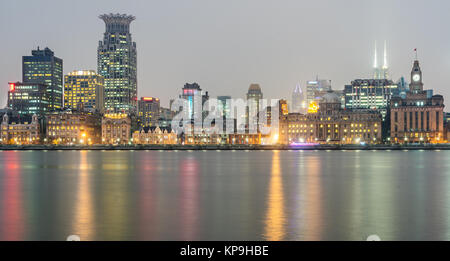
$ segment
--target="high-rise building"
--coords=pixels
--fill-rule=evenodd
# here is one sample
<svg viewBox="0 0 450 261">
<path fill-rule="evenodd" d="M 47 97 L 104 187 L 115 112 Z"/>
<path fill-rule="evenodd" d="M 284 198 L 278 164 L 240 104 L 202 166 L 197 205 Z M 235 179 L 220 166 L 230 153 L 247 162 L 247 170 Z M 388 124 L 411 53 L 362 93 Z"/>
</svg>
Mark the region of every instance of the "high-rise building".
<svg viewBox="0 0 450 261">
<path fill-rule="evenodd" d="M 63 107 L 63 60 L 54 56 L 54 52 L 47 48 L 42 50 L 38 49 L 32 51 L 32 56 L 23 56 L 22 63 L 23 77 L 22 81 L 26 84 L 34 84 L 38 83 L 47 85 L 46 91 L 48 92 L 49 102 L 49 107 L 50 111 L 58 110 Z"/>
<path fill-rule="evenodd" d="M 227 118 L 231 117 L 231 110 L 229 106 L 230 104 L 226 102 L 229 100 L 231 100 L 231 96 L 219 96 L 217 97 L 218 103 L 218 109 L 222 117 L 227 117 Z"/>
<path fill-rule="evenodd" d="M 331 85 L 331 81 L 327 80 L 320 80 L 317 76 L 315 81 L 308 81 L 306 87 L 306 100 L 307 106 L 313 102 L 314 102 L 318 103 L 323 95 L 327 94 L 327 92 L 332 90 Z"/>
<path fill-rule="evenodd" d="M 76 109 L 81 105 L 88 111 L 103 113 L 104 111 L 104 80 L 102 76 L 98 75 L 95 71 L 91 70 L 81 70 L 79 71 L 74 71 L 66 75 L 65 74 L 64 93 L 64 101 L 65 107 Z"/>
<path fill-rule="evenodd" d="M 246 95 L 247 101 L 246 119 L 247 129 L 249 130 L 256 127 L 256 130 L 259 131 L 259 127 L 258 124 L 260 116 L 260 110 L 262 110 L 261 106 L 260 105 L 261 101 L 263 98 L 263 94 L 259 85 L 260 84 L 251 84 Z"/>
<path fill-rule="evenodd" d="M 99 17 L 106 23 L 106 29 L 103 40 L 99 42 L 98 51 L 98 74 L 104 77 L 105 95 L 105 111 L 120 113 L 135 114 L 137 110 L 137 58 L 136 43 L 132 41 L 130 30 L 130 24 L 135 18 L 134 16 L 115 14 L 104 14 Z"/>
<path fill-rule="evenodd" d="M 297 84 L 292 94 L 292 103 L 291 112 L 301 113 L 305 113 L 307 108 L 306 100 L 304 96 L 304 94 L 300 85 L 301 84 Z"/>
<path fill-rule="evenodd" d="M 205 118 L 207 114 L 202 109 L 202 107 L 207 100 L 209 100 L 209 96 L 207 90 L 204 94 L 203 92 L 199 85 L 200 84 L 194 83 L 190 84 L 186 83 L 182 89 L 182 93 L 179 97 L 188 101 L 188 115 L 190 115 L 191 119 L 195 119 L 196 118 L 198 113 L 201 113 L 202 117 Z M 195 105 L 194 102 L 196 98 L 199 99 L 200 104 Z"/>
<path fill-rule="evenodd" d="M 350 85 L 346 85 L 344 88 L 345 102 L 345 108 L 350 109 L 371 109 L 380 110 L 383 116 L 385 116 L 389 106 L 390 100 L 393 96 L 399 95 L 398 85 L 391 80 L 383 79 L 357 79 L 352 81 Z"/>
<path fill-rule="evenodd" d="M 422 72 L 419 63 L 416 57 L 411 73 L 411 80 L 410 89 L 406 94 L 406 98 L 396 97 L 392 98 L 390 106 L 391 110 L 390 114 L 391 122 L 390 131 L 391 129 L 391 141 L 395 143 L 437 143 L 444 142 L 445 138 L 444 131 L 444 100 L 442 95 L 434 95 L 429 97 L 429 92 L 423 90 Z"/>
<path fill-rule="evenodd" d="M 50 94 L 48 91 L 48 85 L 40 83 L 23 83 L 18 82 L 14 83 L 9 83 L 8 99 L 7 103 L 7 107 L 13 110 L 22 115 L 28 114 L 31 115 L 42 115 L 50 111 Z"/>
<path fill-rule="evenodd" d="M 158 98 L 150 97 L 141 97 L 141 98 L 138 103 L 138 117 L 139 127 L 143 127 L 150 126 L 148 127 L 158 126 L 158 122 L 160 117 L 160 101 Z"/>
</svg>

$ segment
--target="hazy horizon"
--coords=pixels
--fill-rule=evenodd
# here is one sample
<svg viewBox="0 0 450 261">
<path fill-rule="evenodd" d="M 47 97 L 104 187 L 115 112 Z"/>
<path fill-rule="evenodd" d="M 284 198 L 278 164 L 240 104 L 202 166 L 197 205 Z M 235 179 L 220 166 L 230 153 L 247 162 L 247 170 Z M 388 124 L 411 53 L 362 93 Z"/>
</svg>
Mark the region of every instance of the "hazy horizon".
<svg viewBox="0 0 450 261">
<path fill-rule="evenodd" d="M 424 76 L 425 89 L 434 89 L 434 93 L 444 95 L 444 99 L 450 96 L 445 77 L 450 70 L 450 34 L 443 32 L 450 23 L 449 1 L 387 0 L 376 1 L 346 0 L 291 1 L 233 0 L 219 2 L 203 0 L 193 0 L 174 3 L 167 1 L 91 1 L 81 0 L 74 2 L 50 0 L 31 1 L 18 0 L 0 2 L 1 32 L 4 37 L 0 69 L 0 107 L 5 107 L 9 81 L 21 81 L 22 69 L 21 64 L 22 56 L 31 54 L 32 49 L 50 47 L 64 62 L 64 74 L 76 70 L 97 70 L 97 51 L 98 41 L 102 40 L 105 26 L 98 16 L 104 13 L 124 13 L 133 15 L 137 18 L 131 25 L 132 38 L 137 43 L 138 61 L 138 96 L 151 96 L 160 98 L 163 106 L 167 106 L 170 99 L 178 96 L 185 82 L 196 82 L 213 97 L 230 94 L 233 98 L 243 98 L 251 82 L 260 84 L 265 97 L 290 99 L 292 91 L 298 82 L 305 89 L 306 81 L 318 78 L 331 80 L 333 89 L 340 90 L 356 78 L 371 78 L 374 50 L 374 41 L 378 42 L 378 60 L 382 61 L 383 43 L 386 39 L 388 46 L 388 61 L 391 77 L 395 82 L 404 75 L 408 82 L 414 56 L 413 49 L 417 47 Z"/>
</svg>

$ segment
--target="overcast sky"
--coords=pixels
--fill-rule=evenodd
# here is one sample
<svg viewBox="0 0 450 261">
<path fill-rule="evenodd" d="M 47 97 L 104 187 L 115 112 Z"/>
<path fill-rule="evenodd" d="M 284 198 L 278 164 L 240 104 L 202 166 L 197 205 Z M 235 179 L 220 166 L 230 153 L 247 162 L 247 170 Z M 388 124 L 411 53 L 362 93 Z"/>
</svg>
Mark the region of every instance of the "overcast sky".
<svg viewBox="0 0 450 261">
<path fill-rule="evenodd" d="M 448 80 L 450 69 L 450 1 L 446 0 L 338 0 L 130 0 L 71 0 L 0 0 L 1 61 L 0 66 L 0 107 L 6 106 L 7 81 L 21 81 L 21 56 L 28 55 L 38 46 L 51 48 L 56 55 L 64 60 L 64 73 L 80 69 L 96 69 L 98 41 L 102 39 L 105 28 L 98 15 L 104 13 L 125 13 L 137 16 L 131 27 L 132 36 L 138 47 L 138 96 L 152 96 L 162 98 L 162 105 L 167 105 L 170 98 L 176 98 L 185 82 L 198 82 L 203 90 L 209 91 L 210 96 L 230 95 L 235 98 L 244 96 L 251 83 L 259 83 L 266 98 L 290 98 L 295 85 L 299 82 L 304 89 L 306 81 L 318 77 L 332 80 L 333 89 L 339 90 L 353 79 L 371 77 L 372 71 L 374 42 L 378 40 L 380 59 L 382 60 L 382 43 L 387 39 L 388 47 L 388 58 L 392 77 L 395 81 L 403 75 L 409 77 L 413 59 L 413 49 L 418 47 L 424 78 L 425 88 L 432 89 L 450 99 Z"/>
</svg>

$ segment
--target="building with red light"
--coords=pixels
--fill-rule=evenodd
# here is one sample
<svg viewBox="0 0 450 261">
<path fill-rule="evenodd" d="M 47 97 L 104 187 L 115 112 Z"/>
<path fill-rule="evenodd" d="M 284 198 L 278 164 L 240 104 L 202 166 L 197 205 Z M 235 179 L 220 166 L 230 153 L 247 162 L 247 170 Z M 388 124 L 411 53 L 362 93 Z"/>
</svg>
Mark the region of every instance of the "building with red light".
<svg viewBox="0 0 450 261">
<path fill-rule="evenodd" d="M 27 83 L 15 82 L 17 83 L 10 82 L 9 85 L 7 107 L 15 111 L 19 114 L 24 115 L 42 115 L 50 111 L 50 96 L 48 90 L 47 85 L 39 83 Z"/>
<path fill-rule="evenodd" d="M 145 127 L 150 127 L 157 126 L 160 115 L 160 101 L 158 98 L 150 97 L 142 97 L 138 102 L 138 124 L 140 128 Z"/>
</svg>

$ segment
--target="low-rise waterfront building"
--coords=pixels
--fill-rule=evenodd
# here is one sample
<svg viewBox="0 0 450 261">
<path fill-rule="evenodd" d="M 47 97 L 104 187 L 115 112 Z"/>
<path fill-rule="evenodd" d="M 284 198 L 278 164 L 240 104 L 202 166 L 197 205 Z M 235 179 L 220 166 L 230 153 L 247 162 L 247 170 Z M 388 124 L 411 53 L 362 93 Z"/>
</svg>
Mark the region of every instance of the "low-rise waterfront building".
<svg viewBox="0 0 450 261">
<path fill-rule="evenodd" d="M 430 97 L 423 89 L 422 72 L 418 60 L 415 60 L 411 74 L 411 80 L 410 89 L 406 94 L 406 98 L 394 97 L 391 101 L 391 142 L 396 143 L 440 143 L 445 142 L 446 138 L 444 132 L 444 100 L 442 95 L 434 95 Z"/>
<path fill-rule="evenodd" d="M 131 133 L 131 121 L 130 117 L 126 114 L 116 113 L 110 114 L 105 114 L 102 120 L 102 144 L 128 144 L 132 141 L 130 139 Z"/>
<path fill-rule="evenodd" d="M 135 144 L 149 144 L 156 145 L 156 144 L 160 145 L 177 144 L 178 138 L 177 140 L 177 135 L 174 131 L 169 128 L 151 127 L 147 126 L 140 129 L 139 131 L 135 131 L 132 136 L 133 142 Z"/>
<path fill-rule="evenodd" d="M 283 144 L 310 143 L 352 144 L 353 143 L 377 143 L 381 142 L 381 130 L 382 116 L 378 111 L 370 110 L 346 110 L 341 108 L 341 98 L 333 92 L 328 92 L 322 99 L 318 105 L 314 104 L 315 108 L 310 108 L 309 113 L 305 114 L 297 113 L 292 113 L 282 116 L 280 121 L 279 138 L 279 143 Z"/>
<path fill-rule="evenodd" d="M 57 144 L 71 145 L 78 144 L 99 144 L 101 140 L 101 117 L 97 114 L 90 114 L 86 112 L 67 110 L 68 111 L 56 112 L 46 115 L 46 143 Z"/>
<path fill-rule="evenodd" d="M 37 115 L 29 116 L 20 115 L 15 117 L 10 117 L 6 112 L 2 118 L 1 126 L 0 141 L 1 144 L 37 144 L 41 141 L 40 125 L 39 120 Z"/>
</svg>

